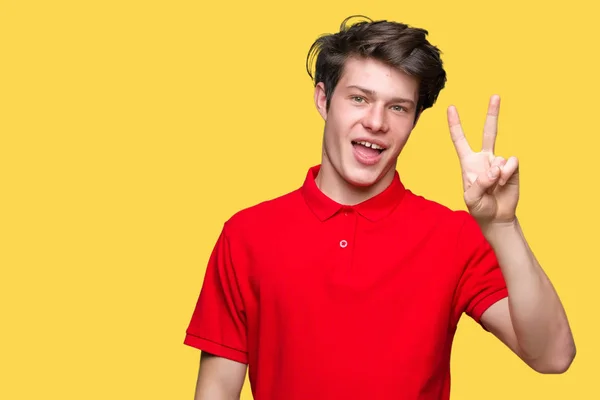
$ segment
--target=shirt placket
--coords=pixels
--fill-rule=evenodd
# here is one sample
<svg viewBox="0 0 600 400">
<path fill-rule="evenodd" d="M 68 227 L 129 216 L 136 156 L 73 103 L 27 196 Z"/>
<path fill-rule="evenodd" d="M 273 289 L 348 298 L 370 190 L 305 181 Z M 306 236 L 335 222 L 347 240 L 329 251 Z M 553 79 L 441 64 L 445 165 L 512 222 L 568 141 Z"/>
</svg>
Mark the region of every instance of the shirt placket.
<svg viewBox="0 0 600 400">
<path fill-rule="evenodd" d="M 356 236 L 357 212 L 350 207 L 346 207 L 341 210 L 341 227 L 338 239 L 339 268 L 338 277 L 341 281 L 348 281 L 350 276 L 351 269 L 353 262 L 353 258 L 356 245 L 355 240 Z"/>
</svg>

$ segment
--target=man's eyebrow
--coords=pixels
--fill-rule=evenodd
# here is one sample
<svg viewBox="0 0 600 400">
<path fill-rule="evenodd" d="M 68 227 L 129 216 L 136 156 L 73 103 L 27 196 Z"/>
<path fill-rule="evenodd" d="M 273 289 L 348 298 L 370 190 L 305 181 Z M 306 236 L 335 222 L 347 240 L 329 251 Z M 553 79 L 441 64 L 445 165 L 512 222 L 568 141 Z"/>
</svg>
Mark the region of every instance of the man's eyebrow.
<svg viewBox="0 0 600 400">
<path fill-rule="evenodd" d="M 356 89 L 361 91 L 364 93 L 374 97 L 376 96 L 376 92 L 373 90 L 369 89 L 356 85 L 350 85 L 346 87 L 349 89 Z M 392 99 L 392 102 L 399 103 L 409 103 L 414 106 L 414 101 L 410 99 L 401 97 L 396 97 Z"/>
</svg>

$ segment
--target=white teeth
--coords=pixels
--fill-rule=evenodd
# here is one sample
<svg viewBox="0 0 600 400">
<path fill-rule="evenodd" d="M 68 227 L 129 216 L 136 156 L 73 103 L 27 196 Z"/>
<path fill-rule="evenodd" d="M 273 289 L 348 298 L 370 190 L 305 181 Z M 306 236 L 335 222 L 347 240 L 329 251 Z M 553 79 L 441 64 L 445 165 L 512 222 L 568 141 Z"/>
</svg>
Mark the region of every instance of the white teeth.
<svg viewBox="0 0 600 400">
<path fill-rule="evenodd" d="M 365 141 L 356 142 L 359 144 L 363 145 L 363 146 L 372 148 L 378 150 L 384 150 L 384 148 L 376 144 Z"/>
</svg>

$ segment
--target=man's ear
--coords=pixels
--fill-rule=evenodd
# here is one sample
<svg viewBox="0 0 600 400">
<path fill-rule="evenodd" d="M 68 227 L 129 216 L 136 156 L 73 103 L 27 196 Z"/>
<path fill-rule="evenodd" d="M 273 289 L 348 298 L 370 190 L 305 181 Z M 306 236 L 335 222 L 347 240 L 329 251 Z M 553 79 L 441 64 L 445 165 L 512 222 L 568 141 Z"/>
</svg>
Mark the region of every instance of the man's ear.
<svg viewBox="0 0 600 400">
<path fill-rule="evenodd" d="M 315 87 L 314 93 L 314 97 L 315 105 L 318 111 L 324 120 L 328 119 L 327 118 L 327 101 L 326 96 L 325 87 L 323 82 L 319 82 Z"/>
</svg>

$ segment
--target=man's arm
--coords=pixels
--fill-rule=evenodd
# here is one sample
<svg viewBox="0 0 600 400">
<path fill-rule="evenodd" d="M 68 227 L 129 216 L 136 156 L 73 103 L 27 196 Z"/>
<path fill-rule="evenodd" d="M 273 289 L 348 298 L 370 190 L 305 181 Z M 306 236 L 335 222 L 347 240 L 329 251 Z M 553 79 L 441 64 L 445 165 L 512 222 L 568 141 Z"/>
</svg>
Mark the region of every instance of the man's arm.
<svg viewBox="0 0 600 400">
<path fill-rule="evenodd" d="M 532 368 L 541 373 L 563 373 L 569 368 L 576 354 L 575 344 L 564 308 L 551 282 L 541 267 L 527 243 L 517 219 L 511 223 L 493 223 L 483 228 L 483 232 L 497 256 L 509 292 L 509 296 L 491 306 L 481 317 L 482 325 L 496 336 Z"/>
<path fill-rule="evenodd" d="M 213 355 L 202 351 L 200 359 L 200 363 L 194 400 L 239 400 L 241 392 L 244 382 L 247 368 L 246 364 L 241 363 Z"/>
<path fill-rule="evenodd" d="M 226 223 L 210 255 L 199 296 L 186 332 L 184 343 L 201 351 L 196 387 L 195 400 L 226 400 L 239 399 L 245 376 L 248 361 L 247 344 L 247 317 L 245 305 L 245 298 L 247 291 L 246 261 L 240 248 L 244 243 L 230 223 Z M 230 239 L 233 234 L 234 240 Z"/>
<path fill-rule="evenodd" d="M 495 95 L 490 98 L 480 151 L 474 152 L 466 140 L 456 108 L 452 106 L 448 108 L 448 121 L 451 137 L 459 158 L 463 179 L 464 199 L 469 212 L 478 222 L 484 235 L 496 254 L 508 293 L 508 298 L 497 302 L 481 315 L 480 323 L 506 344 L 534 370 L 544 373 L 560 373 L 567 370 L 575 357 L 575 345 L 563 306 L 551 283 L 531 251 L 525 239 L 516 215 L 520 184 L 518 159 L 512 156 L 507 160 L 494 154 L 498 125 L 500 97 Z"/>
</svg>

